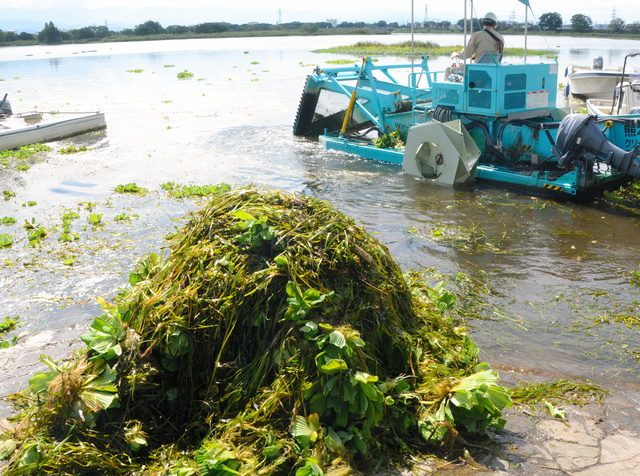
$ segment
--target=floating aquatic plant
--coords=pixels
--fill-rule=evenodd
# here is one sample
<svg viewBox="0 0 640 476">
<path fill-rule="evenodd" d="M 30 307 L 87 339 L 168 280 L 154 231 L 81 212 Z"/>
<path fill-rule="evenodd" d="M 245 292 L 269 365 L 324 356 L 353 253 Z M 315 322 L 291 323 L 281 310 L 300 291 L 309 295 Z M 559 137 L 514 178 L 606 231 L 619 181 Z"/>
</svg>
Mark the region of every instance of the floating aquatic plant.
<svg viewBox="0 0 640 476">
<path fill-rule="evenodd" d="M 0 348 L 5 348 L 13 346 L 17 344 L 20 336 L 15 336 L 9 340 L 5 340 L 4 336 L 10 332 L 16 329 L 17 326 L 23 324 L 19 320 L 19 316 L 12 318 L 6 315 L 0 322 Z M 0 451 L 0 459 L 6 459 L 7 456 L 3 457 Z M 0 447 L 2 443 L 0 439 Z M 0 242 L 0 247 L 2 246 Z"/>
<path fill-rule="evenodd" d="M 204 185 L 200 186 L 196 185 L 182 185 L 171 182 L 168 182 L 161 185 L 161 188 L 167 192 L 172 196 L 176 198 L 210 197 L 219 195 L 230 191 L 231 187 L 227 184 L 223 183 L 218 185 Z"/>
<path fill-rule="evenodd" d="M 193 73 L 189 72 L 188 70 L 184 70 L 184 71 L 177 74 L 178 79 L 190 79 L 194 76 Z"/>
<path fill-rule="evenodd" d="M 322 474 L 329 469 L 346 473 L 369 470 L 370 461 L 393 458 L 429 443 L 453 441 L 458 432 L 484 434 L 488 427 L 502 428 L 501 410 L 511 402 L 507 393 L 497 385 L 497 374 L 478 364 L 478 350 L 449 312 L 456 302 L 443 286 L 430 288 L 417 272 L 405 277 L 385 246 L 328 203 L 301 195 L 248 189 L 229 192 L 215 197 L 171 238 L 171 254 L 164 260 L 153 254 L 140 261 L 130 277 L 131 288 L 123 291 L 82 338 L 88 347 L 63 365 L 42 357 L 52 371 L 34 376 L 28 392 L 11 396 L 19 412 L 15 429 L 8 437 L 15 443 L 7 474 L 99 472 L 105 474 Z"/>
<path fill-rule="evenodd" d="M 146 188 L 138 187 L 136 183 L 128 183 L 128 184 L 116 186 L 115 191 L 118 193 L 135 193 L 142 194 L 147 192 L 148 190 Z"/>
<path fill-rule="evenodd" d="M 64 155 L 75 154 L 75 153 L 84 152 L 90 150 L 85 146 L 76 147 L 73 145 L 68 146 L 68 147 L 60 149 L 60 153 Z"/>
</svg>

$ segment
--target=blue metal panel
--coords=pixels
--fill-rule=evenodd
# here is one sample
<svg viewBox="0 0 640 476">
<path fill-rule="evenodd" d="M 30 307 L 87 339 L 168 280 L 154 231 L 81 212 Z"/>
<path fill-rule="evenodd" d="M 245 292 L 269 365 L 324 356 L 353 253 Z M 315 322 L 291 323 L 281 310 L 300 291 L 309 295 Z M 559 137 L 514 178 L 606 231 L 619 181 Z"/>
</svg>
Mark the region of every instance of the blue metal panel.
<svg viewBox="0 0 640 476">
<path fill-rule="evenodd" d="M 352 139 L 347 139 L 337 136 L 323 135 L 319 137 L 319 141 L 327 150 L 337 150 L 358 155 L 358 156 L 398 165 L 402 164 L 404 152 L 393 149 L 383 148 L 377 148 L 369 143 L 363 142 L 356 142 Z"/>
</svg>

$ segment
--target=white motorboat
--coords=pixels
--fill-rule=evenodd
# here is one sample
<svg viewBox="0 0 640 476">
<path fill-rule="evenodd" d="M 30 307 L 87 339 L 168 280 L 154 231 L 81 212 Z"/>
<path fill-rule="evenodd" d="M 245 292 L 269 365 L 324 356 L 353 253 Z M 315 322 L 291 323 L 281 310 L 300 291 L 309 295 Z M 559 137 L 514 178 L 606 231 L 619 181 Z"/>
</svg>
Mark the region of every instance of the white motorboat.
<svg viewBox="0 0 640 476">
<path fill-rule="evenodd" d="M 80 112 L 76 113 L 56 112 L 40 112 L 36 111 L 16 114 L 12 113 L 5 97 L 0 106 L 0 150 L 7 150 L 16 148 L 29 144 L 56 140 L 106 128 L 106 122 L 104 113 L 96 112 Z"/>
<path fill-rule="evenodd" d="M 618 86 L 616 90 L 616 99 L 601 99 L 593 98 L 587 99 L 586 103 L 588 112 L 593 115 L 598 116 L 633 115 L 640 115 L 640 83 L 635 84 L 626 82 Z"/>
<path fill-rule="evenodd" d="M 611 98 L 613 91 L 618 83 L 628 80 L 628 76 L 622 77 L 623 73 L 622 68 L 612 69 L 603 69 L 602 61 L 602 57 L 596 57 L 592 67 L 587 66 L 570 64 L 565 71 L 565 75 L 567 79 L 566 93 L 585 98 L 597 98 L 606 99 Z"/>
</svg>

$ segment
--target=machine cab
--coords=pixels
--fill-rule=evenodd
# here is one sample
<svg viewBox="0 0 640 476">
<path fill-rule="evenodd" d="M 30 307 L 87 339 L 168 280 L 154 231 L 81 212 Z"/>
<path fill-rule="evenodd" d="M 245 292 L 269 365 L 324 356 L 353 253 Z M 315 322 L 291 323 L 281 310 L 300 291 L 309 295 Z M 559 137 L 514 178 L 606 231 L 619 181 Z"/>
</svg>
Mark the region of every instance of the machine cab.
<svg viewBox="0 0 640 476">
<path fill-rule="evenodd" d="M 440 81 L 433 84 L 433 103 L 435 108 L 441 106 L 451 108 L 457 112 L 499 117 L 517 113 L 521 116 L 533 115 L 537 116 L 544 115 L 543 111 L 556 108 L 557 80 L 558 63 L 536 64 L 503 64 L 496 61 L 480 62 L 466 65 L 466 71 L 461 82 Z"/>
</svg>

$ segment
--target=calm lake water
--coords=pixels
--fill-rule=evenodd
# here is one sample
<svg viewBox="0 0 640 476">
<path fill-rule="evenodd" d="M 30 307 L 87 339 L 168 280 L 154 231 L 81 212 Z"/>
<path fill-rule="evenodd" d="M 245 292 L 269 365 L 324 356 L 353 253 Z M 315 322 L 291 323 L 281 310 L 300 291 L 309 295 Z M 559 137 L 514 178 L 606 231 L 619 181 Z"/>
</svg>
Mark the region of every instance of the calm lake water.
<svg viewBox="0 0 640 476">
<path fill-rule="evenodd" d="M 15 192 L 16 197 L 0 203 L 0 217 L 16 217 L 16 225 L 0 225 L 0 234 L 13 234 L 15 245 L 0 251 L 0 317 L 19 315 L 24 324 L 17 332 L 53 331 L 58 343 L 77 337 L 100 311 L 98 298 L 113 299 L 139 258 L 164 246 L 164 236 L 182 223 L 181 217 L 200 205 L 169 198 L 160 187 L 162 183 L 256 185 L 306 193 L 332 202 L 336 208 L 354 217 L 387 246 L 405 270 L 435 268 L 457 290 L 462 272 L 488 291 L 477 296 L 485 304 L 466 322 L 486 361 L 499 368 L 521 369 L 552 378 L 586 379 L 636 392 L 640 385 L 640 340 L 637 329 L 618 321 L 627 314 L 637 315 L 640 286 L 630 283 L 631 273 L 640 269 L 639 220 L 601 206 L 547 201 L 482 185 L 460 190 L 435 187 L 405 175 L 396 167 L 323 150 L 316 142 L 292 136 L 292 126 L 306 76 L 319 64 L 345 56 L 312 53 L 314 49 L 366 40 L 396 43 L 408 39 L 408 35 L 379 37 L 327 37 L 182 40 L 112 44 L 0 48 L 0 94 L 8 93 L 14 112 L 31 110 L 86 111 L 100 110 L 106 113 L 107 131 L 53 144 L 54 150 L 24 173 L 0 166 L 0 189 Z M 639 41 L 592 39 L 530 37 L 528 47 L 558 50 L 559 82 L 568 63 L 590 64 L 594 56 L 603 56 L 605 67 L 619 67 L 627 53 L 640 51 Z M 82 238 L 73 244 L 58 243 L 62 214 L 69 209 L 81 215 L 71 226 Z M 23 221 L 33 221 L 51 231 L 40 248 L 30 249 Z M 150 190 L 144 197 L 114 194 L 115 186 L 133 182 Z M 462 45 L 462 35 L 417 35 L 416 39 Z M 102 226 L 92 227 L 86 222 L 88 201 L 94 213 L 103 213 Z M 57 152 L 70 144 L 86 145 L 92 150 L 70 156 Z M 433 239 L 434 228 L 460 240 Z M 444 69 L 448 57 L 433 60 L 432 70 Z M 190 80 L 177 80 L 177 73 L 188 69 L 195 76 Z M 524 37 L 507 37 L 507 45 L 524 45 Z M 113 218 L 125 212 L 132 220 L 119 224 Z M 61 264 L 69 255 L 76 258 L 72 267 Z"/>
</svg>

